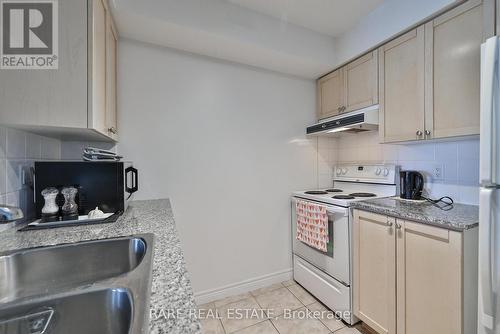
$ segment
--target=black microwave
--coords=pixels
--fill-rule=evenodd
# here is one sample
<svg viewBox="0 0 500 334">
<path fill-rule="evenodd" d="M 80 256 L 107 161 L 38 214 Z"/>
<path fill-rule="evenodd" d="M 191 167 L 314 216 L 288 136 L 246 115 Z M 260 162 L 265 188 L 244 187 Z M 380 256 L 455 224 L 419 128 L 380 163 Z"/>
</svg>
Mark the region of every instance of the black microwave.
<svg viewBox="0 0 500 334">
<path fill-rule="evenodd" d="M 138 172 L 130 162 L 106 162 L 100 161 L 96 162 L 78 161 L 35 161 L 34 166 L 34 198 L 37 218 L 41 218 L 44 199 L 41 192 L 46 188 L 53 187 L 59 189 L 70 186 L 77 188 L 76 202 L 78 206 L 78 215 L 85 215 L 97 207 L 106 213 L 124 212 L 127 207 L 128 202 L 133 198 L 133 194 L 138 190 Z M 65 202 L 61 195 L 57 202 L 61 206 Z"/>
</svg>

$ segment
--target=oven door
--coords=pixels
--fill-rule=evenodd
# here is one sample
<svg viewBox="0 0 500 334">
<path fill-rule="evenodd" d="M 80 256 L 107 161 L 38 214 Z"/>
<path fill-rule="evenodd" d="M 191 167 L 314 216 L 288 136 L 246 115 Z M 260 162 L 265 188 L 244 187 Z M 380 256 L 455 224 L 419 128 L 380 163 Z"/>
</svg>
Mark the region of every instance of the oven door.
<svg viewBox="0 0 500 334">
<path fill-rule="evenodd" d="M 293 253 L 330 275 L 337 280 L 349 286 L 350 282 L 349 245 L 349 209 L 337 206 L 324 204 L 327 209 L 328 217 L 329 243 L 328 250 L 326 253 L 316 249 L 296 239 L 296 224 L 297 220 L 296 211 L 296 199 L 292 198 L 292 229 Z M 322 205 L 322 203 L 301 199 L 300 200 Z"/>
</svg>

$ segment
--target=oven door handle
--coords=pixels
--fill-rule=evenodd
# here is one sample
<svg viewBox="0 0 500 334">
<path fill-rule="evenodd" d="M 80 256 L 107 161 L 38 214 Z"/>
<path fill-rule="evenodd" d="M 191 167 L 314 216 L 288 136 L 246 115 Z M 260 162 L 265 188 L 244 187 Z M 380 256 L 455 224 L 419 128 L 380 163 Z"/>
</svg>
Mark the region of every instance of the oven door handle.
<svg viewBox="0 0 500 334">
<path fill-rule="evenodd" d="M 331 207 L 327 207 L 327 213 L 330 214 L 342 214 L 343 216 L 347 216 L 348 214 L 348 209 L 344 208 Z"/>
</svg>

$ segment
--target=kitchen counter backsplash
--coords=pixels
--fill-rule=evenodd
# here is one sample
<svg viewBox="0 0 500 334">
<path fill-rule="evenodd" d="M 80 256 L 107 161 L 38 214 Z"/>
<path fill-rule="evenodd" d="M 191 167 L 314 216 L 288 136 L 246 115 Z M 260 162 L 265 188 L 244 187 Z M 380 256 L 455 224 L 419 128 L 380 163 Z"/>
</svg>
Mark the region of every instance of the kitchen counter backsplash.
<svg viewBox="0 0 500 334">
<path fill-rule="evenodd" d="M 155 233 L 155 247 L 153 257 L 152 284 L 150 306 L 150 334 L 171 333 L 201 333 L 201 327 L 196 315 L 196 305 L 194 301 L 193 293 L 176 229 L 174 219 L 169 200 L 132 201 L 125 213 L 114 223 L 92 225 L 20 232 L 16 231 L 22 226 L 18 225 L 0 233 L 0 252 L 10 250 L 77 242 L 89 240 L 103 239 L 147 233 Z"/>
<path fill-rule="evenodd" d="M 400 199 L 396 197 L 384 198 L 354 202 L 353 206 L 354 208 L 394 217 L 445 228 L 453 230 L 461 231 L 476 227 L 479 223 L 479 206 L 454 203 L 451 207 L 445 207 L 441 203 L 439 206 L 426 201 L 409 201 Z"/>
</svg>

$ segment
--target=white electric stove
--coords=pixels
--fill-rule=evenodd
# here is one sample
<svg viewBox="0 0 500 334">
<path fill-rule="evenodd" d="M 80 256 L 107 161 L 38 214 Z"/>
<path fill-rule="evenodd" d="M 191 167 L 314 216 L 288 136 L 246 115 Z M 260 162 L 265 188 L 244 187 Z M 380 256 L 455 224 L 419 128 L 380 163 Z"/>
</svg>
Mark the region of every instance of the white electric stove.
<svg viewBox="0 0 500 334">
<path fill-rule="evenodd" d="M 316 189 L 293 192 L 293 196 L 329 204 L 345 207 L 349 207 L 351 202 L 376 198 L 387 197 L 396 195 L 396 174 L 398 171 L 395 165 L 351 165 L 340 165 L 335 169 L 334 186 L 330 188 Z"/>
<path fill-rule="evenodd" d="M 353 221 L 350 207 L 353 202 L 363 200 L 394 196 L 397 192 L 397 178 L 399 171 L 395 165 L 375 164 L 371 165 L 353 164 L 336 166 L 333 187 L 321 189 L 314 189 L 294 192 L 292 199 L 292 227 L 293 245 L 294 279 L 324 304 L 337 313 L 338 316 L 351 325 L 359 320 L 352 314 L 352 227 Z M 296 201 L 305 201 L 325 206 L 328 216 L 329 239 L 327 252 L 320 251 L 296 239 Z"/>
</svg>

